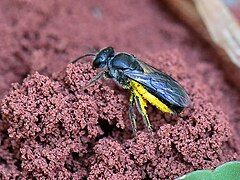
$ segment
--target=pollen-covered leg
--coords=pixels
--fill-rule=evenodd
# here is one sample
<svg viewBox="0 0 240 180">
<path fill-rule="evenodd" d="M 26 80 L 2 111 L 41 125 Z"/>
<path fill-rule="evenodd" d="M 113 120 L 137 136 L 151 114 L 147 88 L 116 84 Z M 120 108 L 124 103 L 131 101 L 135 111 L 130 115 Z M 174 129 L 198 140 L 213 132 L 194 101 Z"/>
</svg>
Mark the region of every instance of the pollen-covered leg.
<svg viewBox="0 0 240 180">
<path fill-rule="evenodd" d="M 132 125 L 133 133 L 136 134 L 137 129 L 136 120 L 136 116 L 134 112 L 134 108 L 135 100 L 134 95 L 132 92 L 130 97 L 129 104 L 129 117 L 131 121 Z"/>
<path fill-rule="evenodd" d="M 146 100 L 142 98 L 141 94 L 140 94 L 135 90 L 133 91 L 135 96 L 134 95 L 136 103 L 138 110 L 141 114 L 143 118 L 145 125 L 151 133 L 152 130 L 152 127 L 150 122 L 148 118 L 147 112 L 145 107 L 147 107 L 147 102 Z"/>
</svg>

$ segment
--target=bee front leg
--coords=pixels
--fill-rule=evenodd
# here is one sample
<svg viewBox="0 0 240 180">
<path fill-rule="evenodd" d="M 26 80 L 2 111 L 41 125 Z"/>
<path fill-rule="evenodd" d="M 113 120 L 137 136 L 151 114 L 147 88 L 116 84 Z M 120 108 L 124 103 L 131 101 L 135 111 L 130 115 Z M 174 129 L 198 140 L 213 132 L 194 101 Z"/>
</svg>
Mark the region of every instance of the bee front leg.
<svg viewBox="0 0 240 180">
<path fill-rule="evenodd" d="M 133 132 L 135 135 L 137 131 L 136 119 L 136 116 L 134 112 L 134 106 L 135 102 L 134 93 L 131 93 L 131 95 L 129 101 L 129 117 L 131 121 Z"/>
<path fill-rule="evenodd" d="M 95 82 L 102 78 L 104 76 L 105 72 L 106 71 L 102 71 L 100 72 L 95 76 L 91 79 L 90 80 L 82 89 L 85 89 L 90 86 Z"/>
</svg>

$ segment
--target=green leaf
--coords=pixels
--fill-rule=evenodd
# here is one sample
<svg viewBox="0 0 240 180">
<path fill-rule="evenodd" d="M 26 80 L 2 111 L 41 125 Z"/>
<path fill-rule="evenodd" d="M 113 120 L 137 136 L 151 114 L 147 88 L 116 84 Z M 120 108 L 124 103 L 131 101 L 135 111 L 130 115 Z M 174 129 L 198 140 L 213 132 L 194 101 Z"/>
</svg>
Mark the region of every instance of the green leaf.
<svg viewBox="0 0 240 180">
<path fill-rule="evenodd" d="M 194 171 L 183 176 L 177 179 L 182 180 L 240 180 L 240 161 L 231 161 L 233 162 L 228 162 L 218 167 L 213 171 L 209 170 L 200 170 Z"/>
<path fill-rule="evenodd" d="M 213 177 L 217 177 L 214 179 L 223 179 L 236 180 L 240 180 L 240 161 L 232 161 L 234 162 L 229 162 L 222 165 L 216 168 L 214 172 L 215 176 Z"/>
</svg>

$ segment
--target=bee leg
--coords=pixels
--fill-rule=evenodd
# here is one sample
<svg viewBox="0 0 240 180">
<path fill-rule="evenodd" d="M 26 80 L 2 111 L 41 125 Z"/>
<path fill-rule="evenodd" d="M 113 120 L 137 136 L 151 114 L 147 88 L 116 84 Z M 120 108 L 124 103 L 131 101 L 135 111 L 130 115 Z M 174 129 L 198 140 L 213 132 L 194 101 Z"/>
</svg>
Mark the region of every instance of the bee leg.
<svg viewBox="0 0 240 180">
<path fill-rule="evenodd" d="M 129 100 L 129 117 L 131 121 L 133 132 L 135 135 L 137 131 L 136 119 L 136 116 L 134 112 L 134 108 L 135 100 L 134 95 L 132 92 Z"/>
<path fill-rule="evenodd" d="M 95 82 L 102 78 L 104 76 L 105 72 L 106 71 L 102 71 L 100 72 L 96 75 L 96 76 L 91 79 L 90 80 L 84 87 L 81 88 L 84 89 L 85 89 L 90 86 Z"/>
<path fill-rule="evenodd" d="M 152 132 L 152 127 L 150 122 L 148 118 L 147 112 L 145 107 L 147 107 L 147 103 L 145 99 L 143 99 L 141 95 L 136 91 L 134 91 L 136 104 L 139 112 L 140 112 L 143 118 L 145 126 L 147 127 L 149 132 Z"/>
</svg>

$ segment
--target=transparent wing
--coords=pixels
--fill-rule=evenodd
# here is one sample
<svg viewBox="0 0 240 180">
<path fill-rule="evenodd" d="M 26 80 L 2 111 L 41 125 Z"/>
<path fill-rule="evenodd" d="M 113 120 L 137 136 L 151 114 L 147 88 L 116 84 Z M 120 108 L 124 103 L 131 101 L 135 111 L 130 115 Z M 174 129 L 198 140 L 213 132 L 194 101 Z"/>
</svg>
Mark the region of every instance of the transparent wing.
<svg viewBox="0 0 240 180">
<path fill-rule="evenodd" d="M 168 102 L 172 105 L 176 105 L 182 107 L 186 107 L 188 106 L 190 101 L 188 95 L 184 89 L 178 82 L 168 75 L 154 68 L 139 60 L 137 60 L 143 69 L 145 71 L 143 72 L 136 70 L 131 70 L 127 69 L 122 72 L 129 78 L 136 81 L 144 86 L 150 93 L 154 94 L 157 98 L 161 99 L 166 102 Z"/>
</svg>

